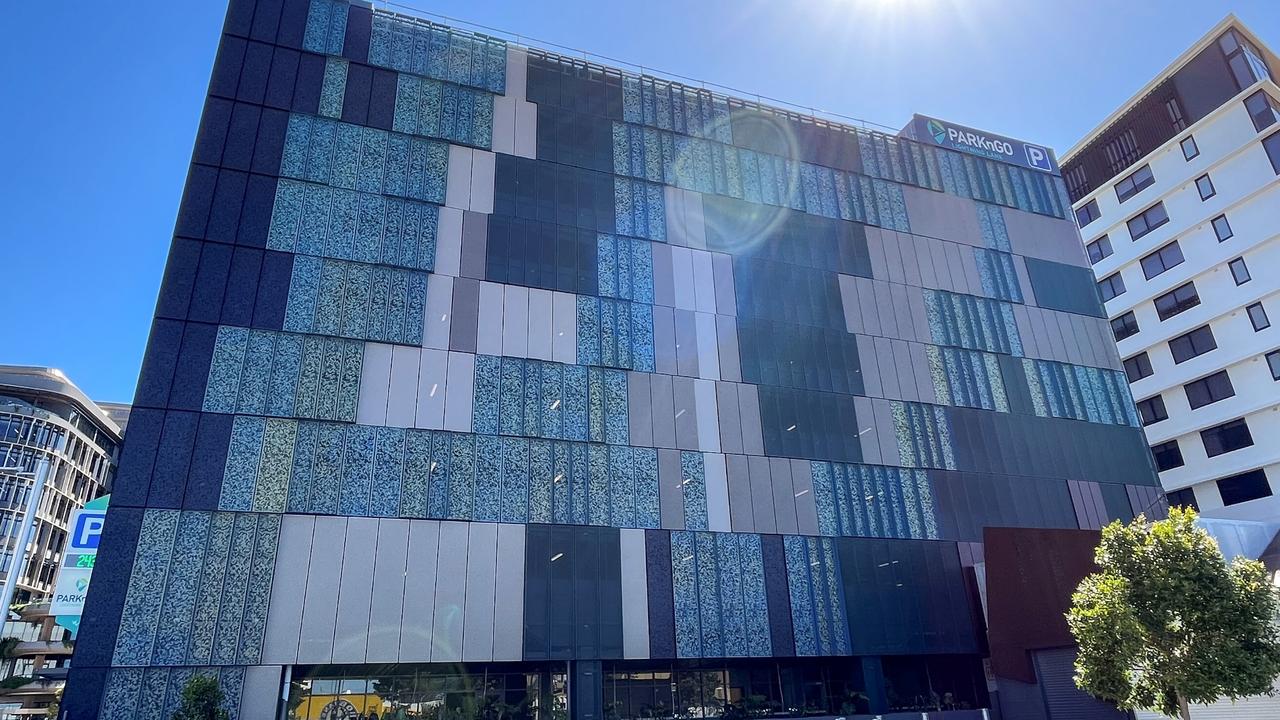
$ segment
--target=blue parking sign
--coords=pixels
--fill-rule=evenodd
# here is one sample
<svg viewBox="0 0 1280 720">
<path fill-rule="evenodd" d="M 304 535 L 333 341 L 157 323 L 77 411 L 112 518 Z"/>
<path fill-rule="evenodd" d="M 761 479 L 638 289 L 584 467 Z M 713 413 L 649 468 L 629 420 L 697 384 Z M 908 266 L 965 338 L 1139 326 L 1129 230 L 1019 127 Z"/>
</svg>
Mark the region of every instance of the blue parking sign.
<svg viewBox="0 0 1280 720">
<path fill-rule="evenodd" d="M 77 513 L 72 530 L 70 541 L 70 550 L 90 550 L 94 551 L 98 548 L 106 511 L 82 510 Z"/>
</svg>

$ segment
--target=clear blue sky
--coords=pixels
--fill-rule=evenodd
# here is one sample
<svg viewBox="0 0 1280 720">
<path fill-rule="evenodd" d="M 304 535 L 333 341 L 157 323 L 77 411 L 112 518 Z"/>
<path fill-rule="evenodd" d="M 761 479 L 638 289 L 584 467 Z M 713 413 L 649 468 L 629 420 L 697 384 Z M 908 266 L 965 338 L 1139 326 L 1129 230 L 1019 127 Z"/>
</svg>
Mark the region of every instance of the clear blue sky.
<svg viewBox="0 0 1280 720">
<path fill-rule="evenodd" d="M 1272 0 L 1242 0 L 1234 6 L 1215 2 L 1136 0 L 547 0 L 520 3 L 483 0 L 405 0 L 410 5 L 625 60 L 900 128 L 914 111 L 1066 149 L 1231 10 L 1271 45 L 1280 45 L 1280 4 Z M 125 2 L 18 2 L 7 7 L 0 57 L 0 307 L 6 308 L 0 362 L 59 366 L 93 398 L 128 402 L 132 396 L 224 11 L 219 0 L 132 0 Z"/>
</svg>

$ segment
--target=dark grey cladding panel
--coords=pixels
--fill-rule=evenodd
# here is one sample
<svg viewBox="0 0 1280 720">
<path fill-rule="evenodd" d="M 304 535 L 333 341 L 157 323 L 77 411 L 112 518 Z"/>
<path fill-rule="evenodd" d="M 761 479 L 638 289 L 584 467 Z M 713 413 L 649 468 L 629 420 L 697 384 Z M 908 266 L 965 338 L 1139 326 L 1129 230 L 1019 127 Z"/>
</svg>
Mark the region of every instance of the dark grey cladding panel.
<svg viewBox="0 0 1280 720">
<path fill-rule="evenodd" d="M 529 524 L 527 528 L 525 563 L 524 660 L 564 659 L 620 659 L 623 653 L 622 636 L 621 565 L 618 529 L 613 528 Z"/>
<path fill-rule="evenodd" d="M 762 205 L 720 196 L 704 195 L 703 199 L 708 249 L 728 253 L 737 257 L 750 257 L 825 271 L 872 277 L 872 271 L 866 236 L 866 227 L 859 223 L 823 217 L 792 210 Z"/>
<path fill-rule="evenodd" d="M 940 537 L 949 540 L 982 542 L 983 527 L 1037 527 L 1076 528 L 1077 523 L 1066 481 L 1020 476 L 930 469 L 928 473 L 934 493 L 934 505 L 938 520 Z M 1123 494 L 1124 486 L 1115 485 Z"/>
<path fill-rule="evenodd" d="M 1092 269 L 1079 267 L 1050 261 L 1026 257 L 1025 263 L 1036 301 L 1039 307 L 1098 317 L 1107 317 L 1101 303 Z"/>
<path fill-rule="evenodd" d="M 849 462 L 860 462 L 862 458 L 853 396 L 822 392 L 800 390 L 762 385 L 758 387 L 761 419 L 766 454 L 775 457 L 788 457 Z"/>
</svg>

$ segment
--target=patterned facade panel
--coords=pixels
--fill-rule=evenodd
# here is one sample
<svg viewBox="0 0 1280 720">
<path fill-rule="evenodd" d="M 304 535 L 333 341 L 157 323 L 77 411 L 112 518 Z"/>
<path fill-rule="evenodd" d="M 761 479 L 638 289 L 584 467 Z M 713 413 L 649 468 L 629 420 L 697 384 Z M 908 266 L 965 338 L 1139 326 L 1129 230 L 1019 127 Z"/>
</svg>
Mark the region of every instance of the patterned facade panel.
<svg viewBox="0 0 1280 720">
<path fill-rule="evenodd" d="M 761 539 L 760 535 L 677 531 L 671 533 L 671 568 L 673 583 L 677 655 L 682 658 L 765 657 L 772 653 L 769 631 L 769 611 L 765 590 Z"/>
<path fill-rule="evenodd" d="M 850 653 L 849 627 L 835 541 L 830 538 L 784 536 L 787 575 L 797 656 L 846 655 Z"/>
<path fill-rule="evenodd" d="M 655 370 L 655 351 L 653 308 L 651 304 L 606 299 L 580 295 L 577 299 L 577 362 L 582 365 L 592 365 L 648 372 Z"/>
<path fill-rule="evenodd" d="M 627 445 L 629 435 L 627 377 L 624 371 L 517 358 L 477 355 L 474 386 L 473 430 L 478 433 L 522 436 L 535 438 L 586 441 L 616 445 Z"/>
<path fill-rule="evenodd" d="M 942 407 L 927 404 L 894 402 L 890 404 L 897 438 L 900 460 L 903 467 L 955 469 L 956 461 L 953 445 L 950 419 Z"/>
<path fill-rule="evenodd" d="M 932 484 L 924 471 L 880 466 L 813 462 L 811 466 L 813 490 L 821 534 L 831 536 L 882 537 L 928 539 L 938 539 L 939 531 L 935 510 Z"/>
<path fill-rule="evenodd" d="M 370 64 L 500 94 L 505 92 L 507 44 L 502 40 L 378 9 L 373 18 L 368 60 Z"/>
<path fill-rule="evenodd" d="M 939 403 L 1009 413 L 1010 407 L 998 356 L 992 354 L 962 349 L 929 345 L 925 349 L 928 359 L 936 397 Z"/>
<path fill-rule="evenodd" d="M 179 707 L 183 689 L 192 678 L 198 676 L 216 678 L 224 694 L 223 709 L 230 720 L 237 720 L 240 716 L 240 706 L 243 694 L 245 667 L 177 667 L 131 668 L 121 667 L 112 669 L 107 676 L 99 717 L 115 720 L 147 720 L 172 717 Z"/>
<path fill-rule="evenodd" d="M 1023 347 L 1011 305 L 1004 302 L 943 291 L 925 289 L 924 294 L 926 312 L 932 338 L 935 344 L 1019 356 L 1023 355 Z"/>
<path fill-rule="evenodd" d="M 304 256 L 296 256 L 294 263 L 284 324 L 288 331 L 419 346 L 422 341 L 428 274 L 395 268 Z"/>
<path fill-rule="evenodd" d="M 1031 401 L 1035 414 L 1044 417 L 1070 418 L 1083 421 L 1139 427 L 1139 423 L 1128 387 L 1128 382 L 1123 372 L 1051 361 L 1022 358 L 1022 366 L 1031 394 Z"/>
<path fill-rule="evenodd" d="M 452 143 L 488 149 L 492 144 L 494 95 L 407 74 L 400 74 L 398 78 L 392 130 L 401 133 L 447 140 Z"/>
</svg>

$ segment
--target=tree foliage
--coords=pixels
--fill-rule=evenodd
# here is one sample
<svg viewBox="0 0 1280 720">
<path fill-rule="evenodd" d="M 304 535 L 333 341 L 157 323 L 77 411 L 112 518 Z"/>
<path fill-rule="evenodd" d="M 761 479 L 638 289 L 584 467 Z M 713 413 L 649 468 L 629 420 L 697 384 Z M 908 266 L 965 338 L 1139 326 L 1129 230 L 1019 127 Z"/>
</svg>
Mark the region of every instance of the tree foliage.
<svg viewBox="0 0 1280 720">
<path fill-rule="evenodd" d="M 216 677 L 196 675 L 187 682 L 183 689 L 179 706 L 171 720 L 229 720 L 229 713 L 223 708 L 225 697 Z"/>
<path fill-rule="evenodd" d="M 1160 712 L 1169 717 L 1187 716 L 1186 703 L 1209 703 L 1221 697 L 1234 698 L 1271 693 L 1274 679 L 1280 674 L 1280 629 L 1277 625 L 1280 597 L 1258 561 L 1239 558 L 1227 565 L 1215 540 L 1195 523 L 1195 511 L 1173 507 L 1167 520 L 1149 522 L 1141 515 L 1128 525 L 1116 521 L 1105 528 L 1094 559 L 1102 571 L 1086 577 L 1077 588 L 1066 620 L 1079 647 L 1075 680 L 1079 688 L 1128 710 L 1143 709 Z"/>
</svg>

